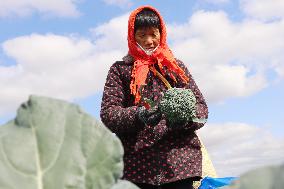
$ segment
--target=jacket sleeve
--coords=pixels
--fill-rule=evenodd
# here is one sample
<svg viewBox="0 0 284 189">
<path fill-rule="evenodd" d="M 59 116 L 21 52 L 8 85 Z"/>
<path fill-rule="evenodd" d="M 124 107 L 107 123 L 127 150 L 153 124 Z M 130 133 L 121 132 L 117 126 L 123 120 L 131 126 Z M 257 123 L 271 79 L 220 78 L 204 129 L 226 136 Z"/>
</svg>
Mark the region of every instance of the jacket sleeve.
<svg viewBox="0 0 284 189">
<path fill-rule="evenodd" d="M 102 121 L 105 125 L 107 127 L 113 132 L 117 134 L 122 133 L 134 131 L 138 129 L 140 124 L 135 122 L 137 122 L 136 113 L 137 106 L 125 107 L 126 102 L 126 97 L 127 93 L 125 90 L 126 86 L 123 86 L 124 84 L 121 73 L 117 67 L 117 62 L 111 66 L 105 84 L 104 89 L 101 106 L 100 116 Z"/>
<path fill-rule="evenodd" d="M 177 87 L 189 89 L 191 89 L 194 94 L 196 98 L 197 103 L 196 104 L 196 112 L 197 118 L 202 119 L 206 119 L 207 121 L 208 115 L 208 108 L 205 100 L 197 85 L 194 80 L 192 76 L 184 64 L 179 60 L 177 60 L 178 63 L 181 68 L 185 71 L 186 75 L 189 79 L 189 82 L 186 84 L 184 84 L 180 82 L 179 83 Z M 174 128 L 180 128 L 193 130 L 197 130 L 204 126 L 205 123 L 203 123 L 189 122 L 181 126 L 177 126 Z"/>
</svg>

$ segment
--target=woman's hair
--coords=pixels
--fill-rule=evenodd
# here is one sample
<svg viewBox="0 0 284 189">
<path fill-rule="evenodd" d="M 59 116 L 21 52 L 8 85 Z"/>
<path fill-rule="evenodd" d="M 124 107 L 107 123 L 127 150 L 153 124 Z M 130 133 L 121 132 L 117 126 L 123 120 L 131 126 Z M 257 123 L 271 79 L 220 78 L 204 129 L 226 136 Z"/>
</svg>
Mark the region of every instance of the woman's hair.
<svg viewBox="0 0 284 189">
<path fill-rule="evenodd" d="M 145 8 L 146 9 L 144 9 L 136 15 L 134 26 L 134 33 L 138 30 L 136 29 L 152 27 L 158 28 L 161 32 L 161 27 L 160 20 L 158 16 L 153 10 Z"/>
</svg>

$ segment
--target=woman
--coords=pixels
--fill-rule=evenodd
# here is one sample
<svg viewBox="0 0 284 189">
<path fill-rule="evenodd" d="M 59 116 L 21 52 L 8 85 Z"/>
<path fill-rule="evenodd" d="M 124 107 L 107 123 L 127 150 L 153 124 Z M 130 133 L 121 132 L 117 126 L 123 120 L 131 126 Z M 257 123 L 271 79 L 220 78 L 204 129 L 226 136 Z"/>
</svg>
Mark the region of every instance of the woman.
<svg viewBox="0 0 284 189">
<path fill-rule="evenodd" d="M 195 132 L 205 124 L 192 122 L 183 123 L 176 119 L 176 125 L 171 125 L 167 122 L 167 118 L 159 111 L 158 104 L 167 87 L 158 75 L 159 72 L 173 87 L 191 89 L 193 92 L 197 101 L 196 108 L 197 118 L 207 118 L 208 112 L 206 103 L 202 95 L 188 70 L 182 62 L 174 57 L 166 42 L 166 28 L 163 19 L 157 10 L 150 6 L 142 6 L 133 11 L 130 15 L 128 23 L 128 43 L 129 51 L 122 61 L 118 61 L 113 64 L 110 69 L 105 84 L 101 107 L 101 118 L 104 124 L 121 139 L 125 151 L 124 158 L 124 173 L 123 178 L 136 184 L 141 188 L 184 188 L 191 189 L 193 181 L 201 179 L 202 173 L 202 161 L 201 144 Z M 155 102 L 157 106 L 148 109 L 148 104 L 144 102 L 146 98 Z"/>
</svg>

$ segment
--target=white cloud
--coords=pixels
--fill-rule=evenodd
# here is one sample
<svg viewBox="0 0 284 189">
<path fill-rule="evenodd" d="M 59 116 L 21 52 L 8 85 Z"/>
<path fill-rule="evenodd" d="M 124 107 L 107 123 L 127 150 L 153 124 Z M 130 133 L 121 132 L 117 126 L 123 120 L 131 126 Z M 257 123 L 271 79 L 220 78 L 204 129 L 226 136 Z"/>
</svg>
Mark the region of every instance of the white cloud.
<svg viewBox="0 0 284 189">
<path fill-rule="evenodd" d="M 118 6 L 122 8 L 126 7 L 130 7 L 132 5 L 132 1 L 130 0 L 103 0 L 106 4 L 110 5 L 114 5 Z"/>
<path fill-rule="evenodd" d="M 22 17 L 31 15 L 32 13 L 37 12 L 42 14 L 46 16 L 51 16 L 70 17 L 75 17 L 79 15 L 79 12 L 76 7 L 76 4 L 78 0 L 39 0 L 41 1 L 35 0 L 4 0 L 0 0 L 0 18 L 3 17 L 18 16 Z"/>
<path fill-rule="evenodd" d="M 278 61 L 276 62 L 275 63 L 275 69 L 278 74 L 282 76 L 280 77 L 284 77 L 284 67 L 283 62 Z"/>
<path fill-rule="evenodd" d="M 219 177 L 228 176 L 238 176 L 243 173 L 254 168 L 267 165 L 283 163 L 284 157 L 284 142 L 283 138 L 278 138 L 272 135 L 267 129 L 242 123 L 227 123 L 223 124 L 209 124 L 202 128 L 198 132 L 207 149 L 212 160 Z"/>
<path fill-rule="evenodd" d="M 284 17 L 284 1 L 282 0 L 241 0 L 240 3 L 241 7 L 246 14 L 252 17 L 265 20 L 269 20 L 273 19 L 282 18 Z"/>
<path fill-rule="evenodd" d="M 99 51 L 115 50 L 121 49 L 126 52 L 127 52 L 127 30 L 129 13 L 126 14 L 112 19 L 108 22 L 101 25 L 95 28 L 90 29 L 90 30 L 93 35 L 95 39 L 95 43 L 97 48 L 96 50 Z"/>
<path fill-rule="evenodd" d="M 8 66 L 0 65 L 0 115 L 5 115 L 15 111 L 19 104 L 27 100 L 29 94 L 34 94 L 43 95 L 72 101 L 72 100 L 89 96 L 97 92 L 102 90 L 109 67 L 117 60 L 120 60 L 127 52 L 127 15 L 115 18 L 104 24 L 90 30 L 94 35 L 94 39 L 87 39 L 71 36 L 63 36 L 52 34 L 41 35 L 37 34 L 33 34 L 12 39 L 6 41 L 2 44 L 3 52 L 16 61 L 15 65 Z"/>
<path fill-rule="evenodd" d="M 271 23 L 263 23 L 259 21 L 251 20 L 246 20 L 242 22 L 235 23 L 230 20 L 225 12 L 210 12 L 198 11 L 188 21 L 182 25 L 169 25 L 169 36 L 175 55 L 186 63 L 193 74 L 200 87 L 209 101 L 222 101 L 228 98 L 246 96 L 251 95 L 261 90 L 269 84 L 269 82 L 266 77 L 266 71 L 272 69 L 280 75 L 282 68 L 279 64 L 284 61 L 283 53 L 284 49 L 284 22 L 280 21 Z"/>
<path fill-rule="evenodd" d="M 17 60 L 18 64 L 13 66 L 5 67 L 0 67 L 0 85 L 1 89 L 0 96 L 0 102 L 1 106 L 0 111 L 0 115 L 14 111 L 18 107 L 21 102 L 26 101 L 29 94 L 33 94 L 44 95 L 69 100 L 86 97 L 93 94 L 102 89 L 106 77 L 107 71 L 111 64 L 115 62 L 115 57 L 122 57 L 123 53 L 119 51 L 100 52 L 99 55 L 92 50 L 96 47 L 88 41 L 83 39 L 74 39 L 66 37 L 53 35 L 47 35 L 43 36 L 34 34 L 34 35 L 18 38 L 5 42 L 4 48 L 9 55 Z"/>
</svg>

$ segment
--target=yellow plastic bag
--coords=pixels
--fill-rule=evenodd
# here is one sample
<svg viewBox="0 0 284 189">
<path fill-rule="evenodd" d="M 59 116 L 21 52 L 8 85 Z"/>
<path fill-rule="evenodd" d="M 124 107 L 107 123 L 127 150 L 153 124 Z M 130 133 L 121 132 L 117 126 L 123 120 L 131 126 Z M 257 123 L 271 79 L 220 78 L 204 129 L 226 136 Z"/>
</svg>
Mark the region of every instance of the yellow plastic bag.
<svg viewBox="0 0 284 189">
<path fill-rule="evenodd" d="M 202 159 L 202 178 L 205 178 L 207 176 L 216 178 L 217 176 L 217 174 L 212 162 L 208 153 L 208 152 L 200 138 L 199 136 L 199 139 L 201 143 Z M 201 181 L 194 181 L 193 185 L 194 189 L 198 189 L 201 183 Z"/>
</svg>

